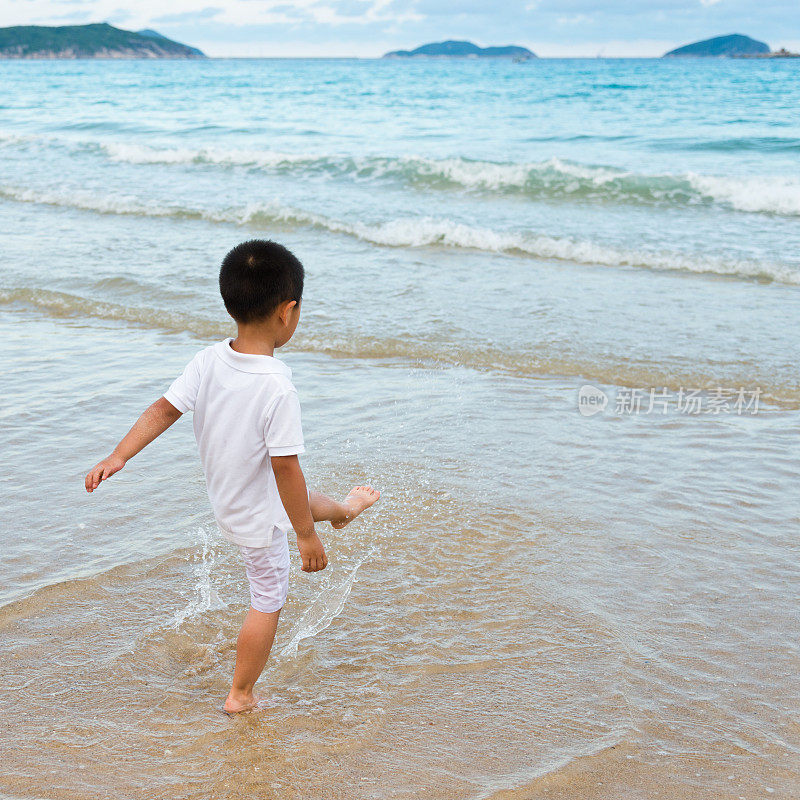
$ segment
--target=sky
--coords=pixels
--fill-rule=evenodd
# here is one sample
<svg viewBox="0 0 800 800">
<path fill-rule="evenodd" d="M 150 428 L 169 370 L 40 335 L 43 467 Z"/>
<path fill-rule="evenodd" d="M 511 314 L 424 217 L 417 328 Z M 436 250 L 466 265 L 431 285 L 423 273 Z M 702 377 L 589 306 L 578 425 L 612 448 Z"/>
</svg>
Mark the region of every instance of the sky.
<svg viewBox="0 0 800 800">
<path fill-rule="evenodd" d="M 196 46 L 211 56 L 321 57 L 326 56 L 376 57 L 391 49 L 411 49 L 426 42 L 465 38 L 482 46 L 513 44 L 526 46 L 542 57 L 618 56 L 622 57 L 659 56 L 671 48 L 697 40 L 730 33 L 742 33 L 768 43 L 774 50 L 782 46 L 800 52 L 800 0 L 569 0 L 293 0 L 168 0 L 137 0 L 124 8 L 118 0 L 0 0 L 1 25 L 61 25 L 106 22 L 132 31 L 150 27 L 171 38 Z"/>
</svg>

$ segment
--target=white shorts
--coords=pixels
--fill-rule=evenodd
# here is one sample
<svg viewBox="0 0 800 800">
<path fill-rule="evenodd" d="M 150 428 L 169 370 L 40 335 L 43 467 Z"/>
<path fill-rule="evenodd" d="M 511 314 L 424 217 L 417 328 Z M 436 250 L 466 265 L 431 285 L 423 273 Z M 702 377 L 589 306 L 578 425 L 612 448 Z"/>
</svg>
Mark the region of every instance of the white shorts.
<svg viewBox="0 0 800 800">
<path fill-rule="evenodd" d="M 240 551 L 242 555 L 250 587 L 251 605 L 255 610 L 266 613 L 271 613 L 282 608 L 287 598 L 290 567 L 289 551 L 287 537 L 283 531 L 276 529 L 271 544 L 267 547 L 252 547 L 240 545 Z"/>
</svg>

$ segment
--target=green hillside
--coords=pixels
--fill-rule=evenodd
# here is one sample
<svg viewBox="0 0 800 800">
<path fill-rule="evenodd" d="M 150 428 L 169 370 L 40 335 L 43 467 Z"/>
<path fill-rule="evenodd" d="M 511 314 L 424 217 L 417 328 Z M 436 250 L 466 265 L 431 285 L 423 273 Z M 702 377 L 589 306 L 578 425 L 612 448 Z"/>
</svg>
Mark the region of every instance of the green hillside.
<svg viewBox="0 0 800 800">
<path fill-rule="evenodd" d="M 138 33 L 117 28 L 105 23 L 76 26 L 19 26 L 0 28 L 0 58 L 32 59 L 71 58 L 205 58 L 200 50 L 171 40 L 153 31 Z"/>
<path fill-rule="evenodd" d="M 383 58 L 404 58 L 425 57 L 488 58 L 506 57 L 527 59 L 536 57 L 534 53 L 524 47 L 518 46 L 499 46 L 482 48 L 471 42 L 450 40 L 442 42 L 425 44 L 413 50 L 397 50 L 386 53 Z"/>
<path fill-rule="evenodd" d="M 732 57 L 751 56 L 768 54 L 770 50 L 769 46 L 765 43 L 740 34 L 729 35 L 716 37 L 687 45 L 668 52 L 663 57 Z"/>
</svg>

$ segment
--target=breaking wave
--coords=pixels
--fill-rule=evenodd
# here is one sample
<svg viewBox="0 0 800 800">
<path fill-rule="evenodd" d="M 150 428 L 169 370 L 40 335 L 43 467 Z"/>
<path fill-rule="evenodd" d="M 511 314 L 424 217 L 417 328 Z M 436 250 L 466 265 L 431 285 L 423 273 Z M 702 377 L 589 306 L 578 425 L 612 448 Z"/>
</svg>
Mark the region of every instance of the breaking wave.
<svg viewBox="0 0 800 800">
<path fill-rule="evenodd" d="M 784 265 L 677 252 L 663 252 L 617 248 L 595 242 L 532 232 L 506 231 L 471 225 L 445 218 L 423 217 L 404 217 L 376 223 L 348 222 L 276 203 L 256 203 L 241 207 L 216 209 L 142 202 L 136 198 L 102 196 L 86 192 L 40 191 L 6 186 L 0 188 L 0 199 L 71 208 L 95 213 L 197 220 L 259 228 L 295 229 L 304 227 L 352 237 L 378 246 L 405 248 L 439 247 L 609 267 L 628 267 L 667 271 L 678 271 L 793 284 L 800 284 L 800 271 Z"/>
<path fill-rule="evenodd" d="M 462 157 L 432 158 L 412 155 L 398 156 L 367 155 L 357 156 L 316 153 L 297 154 L 255 149 L 216 147 L 161 146 L 134 143 L 77 141 L 0 132 L 0 142 L 8 145 L 49 144 L 71 147 L 97 154 L 112 161 L 145 165 L 193 165 L 223 168 L 241 168 L 301 177 L 324 176 L 362 181 L 392 181 L 421 189 L 462 190 L 496 195 L 519 196 L 534 200 L 571 200 L 659 206 L 716 205 L 740 212 L 800 216 L 800 178 L 783 175 L 738 177 L 684 173 L 643 174 L 610 166 L 584 164 L 556 157 L 537 162 L 507 162 L 470 159 Z"/>
<path fill-rule="evenodd" d="M 558 158 L 526 163 L 482 161 L 458 157 L 437 159 L 414 156 L 364 156 L 296 155 L 269 151 L 204 148 L 160 148 L 147 145 L 111 143 L 100 146 L 111 159 L 140 164 L 202 164 L 229 167 L 240 166 L 279 172 L 352 176 L 359 179 L 393 178 L 411 185 L 430 188 L 479 190 L 542 199 L 558 198 L 668 205 L 721 204 L 742 212 L 800 215 L 800 181 L 784 177 L 724 177 L 700 175 L 690 172 L 683 175 L 664 174 L 646 175 L 607 166 L 586 165 Z"/>
</svg>

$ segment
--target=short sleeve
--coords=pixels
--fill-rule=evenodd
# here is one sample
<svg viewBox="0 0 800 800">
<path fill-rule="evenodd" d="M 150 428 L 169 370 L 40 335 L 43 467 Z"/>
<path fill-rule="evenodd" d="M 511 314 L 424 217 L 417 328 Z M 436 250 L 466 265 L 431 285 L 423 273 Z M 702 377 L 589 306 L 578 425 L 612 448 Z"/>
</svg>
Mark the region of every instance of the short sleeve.
<svg viewBox="0 0 800 800">
<path fill-rule="evenodd" d="M 301 423 L 299 399 L 296 390 L 290 389 L 280 396 L 273 406 L 268 415 L 265 428 L 265 442 L 270 456 L 279 456 L 298 455 L 305 452 Z"/>
<path fill-rule="evenodd" d="M 186 367 L 183 372 L 171 385 L 164 395 L 166 400 L 182 413 L 194 410 L 202 375 L 202 364 L 205 351 L 200 351 Z"/>
</svg>

